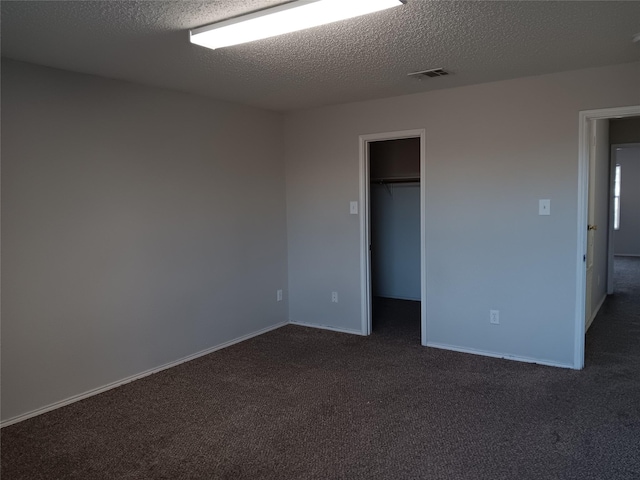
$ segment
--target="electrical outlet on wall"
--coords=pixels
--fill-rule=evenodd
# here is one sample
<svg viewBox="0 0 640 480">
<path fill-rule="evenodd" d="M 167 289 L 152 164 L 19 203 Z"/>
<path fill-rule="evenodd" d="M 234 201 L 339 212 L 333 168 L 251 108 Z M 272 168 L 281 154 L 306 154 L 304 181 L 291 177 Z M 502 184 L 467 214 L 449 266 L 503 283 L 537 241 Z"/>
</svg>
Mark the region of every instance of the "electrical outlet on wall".
<svg viewBox="0 0 640 480">
<path fill-rule="evenodd" d="M 500 323 L 499 316 L 499 310 L 490 310 L 490 323 L 493 324 L 498 324 Z"/>
<path fill-rule="evenodd" d="M 338 293 L 334 291 L 331 295 L 331 302 L 334 303 L 338 303 Z"/>
<path fill-rule="evenodd" d="M 284 290 L 280 289 L 278 290 L 277 291 L 277 301 L 279 302 L 283 300 L 283 291 Z"/>
</svg>

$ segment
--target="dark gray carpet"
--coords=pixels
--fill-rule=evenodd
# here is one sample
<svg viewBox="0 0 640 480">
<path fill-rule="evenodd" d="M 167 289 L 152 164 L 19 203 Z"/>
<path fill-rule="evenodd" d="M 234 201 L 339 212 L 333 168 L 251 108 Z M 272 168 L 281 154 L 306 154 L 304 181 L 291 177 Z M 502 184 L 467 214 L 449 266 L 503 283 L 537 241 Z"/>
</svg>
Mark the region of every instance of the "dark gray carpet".
<svg viewBox="0 0 640 480">
<path fill-rule="evenodd" d="M 2 479 L 326 479 L 640 479 L 640 259 L 624 259 L 617 264 L 617 293 L 609 299 L 588 334 L 586 368 L 581 372 L 423 348 L 419 344 L 419 326 L 402 315 L 406 327 L 393 326 L 378 316 L 373 336 L 366 338 L 295 326 L 290 326 L 2 430 Z M 387 311 L 387 320 L 393 320 L 392 309 L 378 304 L 378 312 Z M 415 312 L 415 304 L 406 304 L 400 310 Z"/>
</svg>

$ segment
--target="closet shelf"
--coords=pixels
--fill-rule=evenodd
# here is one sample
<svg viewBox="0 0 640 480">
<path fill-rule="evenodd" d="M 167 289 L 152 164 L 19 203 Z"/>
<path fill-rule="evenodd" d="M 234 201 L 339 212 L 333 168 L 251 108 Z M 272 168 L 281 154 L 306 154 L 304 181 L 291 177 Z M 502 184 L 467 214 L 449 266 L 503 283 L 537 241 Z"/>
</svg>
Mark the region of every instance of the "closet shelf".
<svg viewBox="0 0 640 480">
<path fill-rule="evenodd" d="M 378 184 L 404 183 L 411 183 L 420 182 L 420 176 L 414 177 L 395 177 L 375 178 L 371 178 L 371 183 Z"/>
</svg>

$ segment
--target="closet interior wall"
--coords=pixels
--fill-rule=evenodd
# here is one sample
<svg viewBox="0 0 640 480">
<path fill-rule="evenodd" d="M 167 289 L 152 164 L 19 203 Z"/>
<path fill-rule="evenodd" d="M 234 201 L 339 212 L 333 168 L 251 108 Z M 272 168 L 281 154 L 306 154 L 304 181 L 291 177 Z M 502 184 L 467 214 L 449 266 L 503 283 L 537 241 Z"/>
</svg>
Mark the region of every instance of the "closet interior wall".
<svg viewBox="0 0 640 480">
<path fill-rule="evenodd" d="M 371 261 L 372 295 L 378 297 L 420 301 L 420 138 L 415 138 L 402 139 L 373 142 L 369 144 L 370 175 Z"/>
</svg>

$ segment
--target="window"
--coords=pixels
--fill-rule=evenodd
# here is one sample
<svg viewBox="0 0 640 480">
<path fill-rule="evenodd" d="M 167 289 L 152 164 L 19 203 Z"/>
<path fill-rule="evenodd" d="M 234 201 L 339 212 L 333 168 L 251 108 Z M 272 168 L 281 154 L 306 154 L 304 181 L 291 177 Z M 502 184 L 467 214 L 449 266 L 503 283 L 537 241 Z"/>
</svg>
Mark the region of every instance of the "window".
<svg viewBox="0 0 640 480">
<path fill-rule="evenodd" d="M 621 171 L 621 167 L 618 163 L 615 167 L 614 188 L 614 230 L 619 230 L 620 226 L 620 191 Z"/>
</svg>

